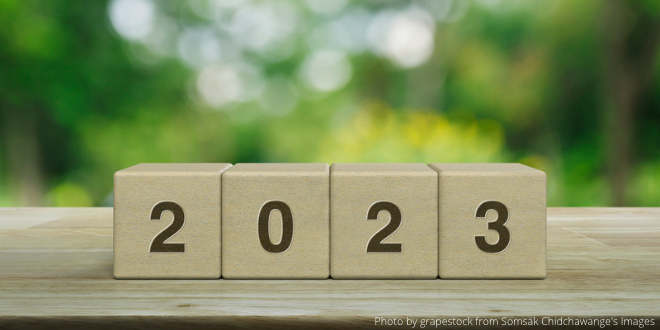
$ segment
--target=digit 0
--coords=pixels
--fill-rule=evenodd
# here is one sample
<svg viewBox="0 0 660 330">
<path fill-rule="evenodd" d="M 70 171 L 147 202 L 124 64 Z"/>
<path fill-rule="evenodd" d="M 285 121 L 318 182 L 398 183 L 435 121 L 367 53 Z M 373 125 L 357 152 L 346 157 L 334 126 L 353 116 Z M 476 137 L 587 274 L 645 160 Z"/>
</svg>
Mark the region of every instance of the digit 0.
<svg viewBox="0 0 660 330">
<path fill-rule="evenodd" d="M 485 236 L 475 236 L 475 240 L 478 247 L 483 251 L 489 253 L 498 253 L 503 251 L 508 247 L 510 240 L 510 234 L 508 229 L 504 226 L 508 220 L 509 214 L 505 205 L 497 201 L 486 201 L 479 205 L 476 211 L 476 217 L 486 219 L 486 213 L 490 210 L 495 210 L 498 215 L 496 221 L 488 223 L 488 230 L 494 230 L 499 234 L 498 242 L 494 244 L 490 244 L 486 242 Z"/>
<path fill-rule="evenodd" d="M 267 252 L 278 253 L 285 252 L 291 246 L 293 235 L 293 222 L 292 213 L 288 205 L 280 201 L 270 201 L 263 205 L 260 211 L 258 221 L 258 234 L 261 245 Z M 270 213 L 276 209 L 282 213 L 282 236 L 281 241 L 277 244 L 273 244 L 269 235 L 269 227 Z"/>
</svg>

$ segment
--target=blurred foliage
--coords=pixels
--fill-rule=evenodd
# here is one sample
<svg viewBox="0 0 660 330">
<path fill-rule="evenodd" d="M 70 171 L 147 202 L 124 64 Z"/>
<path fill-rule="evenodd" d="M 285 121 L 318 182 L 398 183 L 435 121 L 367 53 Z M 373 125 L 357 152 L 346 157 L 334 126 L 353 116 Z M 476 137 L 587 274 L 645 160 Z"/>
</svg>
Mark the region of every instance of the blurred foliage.
<svg viewBox="0 0 660 330">
<path fill-rule="evenodd" d="M 604 205 L 658 206 L 660 199 L 660 71 L 657 51 L 660 40 L 660 6 L 656 0 L 518 1 L 514 0 L 360 1 L 299 1 L 211 0 L 171 1 L 137 0 L 90 1 L 0 0 L 0 206 L 41 205 L 69 206 L 112 205 L 112 174 L 119 169 L 145 162 L 521 162 L 548 172 L 548 206 L 595 206 Z"/>
</svg>

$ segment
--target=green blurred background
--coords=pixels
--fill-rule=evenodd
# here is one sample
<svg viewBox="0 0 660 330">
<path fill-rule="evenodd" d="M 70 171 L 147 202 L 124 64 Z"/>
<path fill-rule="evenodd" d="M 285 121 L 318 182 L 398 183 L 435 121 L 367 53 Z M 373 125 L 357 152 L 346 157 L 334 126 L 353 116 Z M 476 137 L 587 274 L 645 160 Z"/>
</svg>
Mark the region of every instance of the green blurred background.
<svg viewBox="0 0 660 330">
<path fill-rule="evenodd" d="M 79 206 L 112 205 L 113 172 L 143 162 L 520 162 L 548 172 L 548 206 L 660 206 L 660 0 L 594 0 L 494 1 L 436 0 L 422 1 L 304 1 L 198 0 L 184 1 L 128 0 L 96 1 L 0 0 L 0 206 Z"/>
</svg>

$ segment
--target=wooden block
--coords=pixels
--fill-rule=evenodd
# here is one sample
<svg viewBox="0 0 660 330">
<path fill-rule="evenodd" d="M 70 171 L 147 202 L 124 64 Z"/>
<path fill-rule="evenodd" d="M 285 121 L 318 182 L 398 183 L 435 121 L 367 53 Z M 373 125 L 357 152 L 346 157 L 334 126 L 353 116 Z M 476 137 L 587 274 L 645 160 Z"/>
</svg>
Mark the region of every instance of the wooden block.
<svg viewBox="0 0 660 330">
<path fill-rule="evenodd" d="M 442 279 L 541 279 L 546 277 L 546 177 L 544 172 L 519 164 L 428 164 L 439 173 L 439 272 Z"/>
<path fill-rule="evenodd" d="M 437 279 L 438 243 L 438 198 L 437 173 L 423 164 L 332 164 L 331 172 L 331 277 L 338 279 L 394 278 L 423 279 Z"/>
<path fill-rule="evenodd" d="M 216 279 L 220 277 L 220 210 L 221 174 L 232 164 L 141 164 L 116 172 L 114 178 L 114 277 L 120 279 L 173 279 L 177 278 L 198 279 Z"/>
<path fill-rule="evenodd" d="M 281 279 L 285 278 L 308 279 L 327 279 L 329 275 L 329 168 L 327 164 L 237 164 L 223 174 L 223 211 L 222 252 L 223 278 L 230 279 Z"/>
</svg>

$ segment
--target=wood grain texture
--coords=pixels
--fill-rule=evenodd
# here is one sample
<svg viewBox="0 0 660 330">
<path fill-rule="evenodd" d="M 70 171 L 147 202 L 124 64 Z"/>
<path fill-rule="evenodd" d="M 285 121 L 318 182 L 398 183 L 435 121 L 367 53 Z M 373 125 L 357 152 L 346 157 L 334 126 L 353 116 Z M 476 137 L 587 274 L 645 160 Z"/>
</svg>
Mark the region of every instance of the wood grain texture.
<svg viewBox="0 0 660 330">
<path fill-rule="evenodd" d="M 112 208 L 0 208 L 0 328 L 58 325 L 62 327 L 113 326 L 117 328 L 142 328 L 146 325 L 185 328 L 201 325 L 222 326 L 273 326 L 283 328 L 298 325 L 313 328 L 344 326 L 371 327 L 374 317 L 408 316 L 414 317 L 465 316 L 606 316 L 615 315 L 660 316 L 660 208 L 548 208 L 548 274 L 545 280 L 177 280 L 114 280 L 112 274 Z"/>
</svg>

